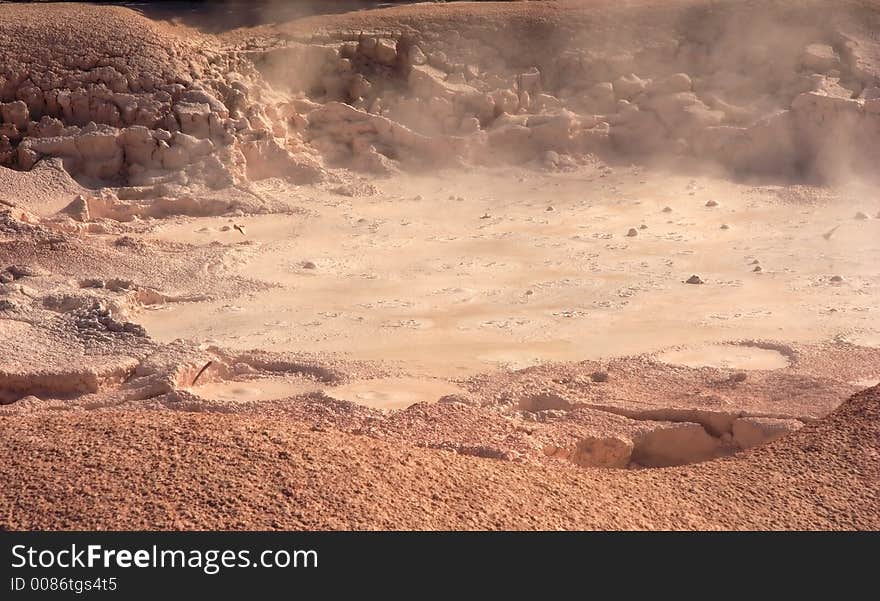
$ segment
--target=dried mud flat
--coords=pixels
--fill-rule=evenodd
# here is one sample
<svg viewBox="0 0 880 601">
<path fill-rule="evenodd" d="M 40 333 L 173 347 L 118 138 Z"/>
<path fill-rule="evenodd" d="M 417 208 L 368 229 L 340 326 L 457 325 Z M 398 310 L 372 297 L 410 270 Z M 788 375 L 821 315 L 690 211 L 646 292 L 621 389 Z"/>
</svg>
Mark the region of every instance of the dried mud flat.
<svg viewBox="0 0 880 601">
<path fill-rule="evenodd" d="M 880 154 L 880 7 L 871 2 L 690 2 L 433 3 L 305 17 L 266 12 L 256 24 L 93 5 L 0 5 L 0 447 L 3 453 L 0 528 L 281 528 L 502 528 L 823 529 L 880 527 L 880 325 L 880 207 L 875 168 Z"/>
</svg>

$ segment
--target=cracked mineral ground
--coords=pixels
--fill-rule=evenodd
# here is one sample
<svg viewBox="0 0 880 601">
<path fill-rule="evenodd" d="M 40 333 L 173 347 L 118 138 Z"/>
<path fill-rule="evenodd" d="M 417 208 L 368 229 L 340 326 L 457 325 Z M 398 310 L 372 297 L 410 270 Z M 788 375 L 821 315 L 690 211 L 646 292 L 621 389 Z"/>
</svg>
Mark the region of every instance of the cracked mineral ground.
<svg viewBox="0 0 880 601">
<path fill-rule="evenodd" d="M 0 455 L 0 529 L 879 529 L 880 520 L 880 3 L 872 1 L 597 0 L 552 2 L 342 3 L 160 4 L 0 4 Z"/>
</svg>

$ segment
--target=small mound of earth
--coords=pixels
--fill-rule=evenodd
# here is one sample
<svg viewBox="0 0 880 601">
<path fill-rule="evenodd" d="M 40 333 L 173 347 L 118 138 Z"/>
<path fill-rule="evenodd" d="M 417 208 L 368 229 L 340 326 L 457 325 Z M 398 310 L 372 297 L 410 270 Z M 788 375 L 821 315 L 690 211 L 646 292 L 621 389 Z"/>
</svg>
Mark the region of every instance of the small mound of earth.
<svg viewBox="0 0 880 601">
<path fill-rule="evenodd" d="M 703 345 L 703 346 L 672 350 L 657 355 L 659 360 L 666 363 L 691 367 L 709 367 L 727 369 L 765 370 L 781 369 L 789 366 L 790 362 L 786 356 L 777 350 L 769 349 L 748 345 Z"/>
<path fill-rule="evenodd" d="M 339 400 L 345 400 L 376 409 L 402 409 L 419 402 L 435 402 L 443 396 L 461 394 L 465 392 L 460 388 L 447 382 L 440 380 L 409 378 L 385 378 L 378 379 L 358 381 L 323 391 L 328 395 Z"/>
</svg>

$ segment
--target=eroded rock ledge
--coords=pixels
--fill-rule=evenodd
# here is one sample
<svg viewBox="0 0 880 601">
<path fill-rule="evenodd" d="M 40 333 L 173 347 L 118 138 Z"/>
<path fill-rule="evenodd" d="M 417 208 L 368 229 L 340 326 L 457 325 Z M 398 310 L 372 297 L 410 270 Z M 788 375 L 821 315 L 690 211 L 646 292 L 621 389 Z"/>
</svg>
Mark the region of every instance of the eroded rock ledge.
<svg viewBox="0 0 880 601">
<path fill-rule="evenodd" d="M 297 162 L 275 137 L 285 140 L 284 119 L 275 119 L 268 132 L 252 65 L 228 53 L 220 52 L 210 40 L 179 37 L 171 28 L 151 21 L 130 10 L 116 7 L 66 6 L 41 6 L 42 27 L 32 25 L 26 7 L 4 6 L 0 32 L 5 41 L 0 60 L 0 165 L 28 171 L 44 157 L 60 157 L 69 173 L 90 184 L 145 185 L 162 182 L 186 184 L 192 180 L 217 188 L 229 187 L 245 174 L 247 158 L 265 160 L 267 154 L 280 163 L 272 173 L 310 182 L 320 177 L 320 171 L 305 160 Z M 75 13 L 78 25 L 72 28 L 68 19 Z"/>
<path fill-rule="evenodd" d="M 737 174 L 833 180 L 853 174 L 870 178 L 880 155 L 880 87 L 876 14 L 849 2 L 831 7 L 812 1 L 795 7 L 769 0 L 746 22 L 736 2 L 637 14 L 625 8 L 600 13 L 588 7 L 561 13 L 536 5 L 532 18 L 488 25 L 451 9 L 435 22 L 421 20 L 416 28 L 402 16 L 395 28 L 354 32 L 344 17 L 328 18 L 318 33 L 273 35 L 260 47 L 221 47 L 216 40 L 183 38 L 170 27 L 121 8 L 76 7 L 79 27 L 69 28 L 67 8 L 47 5 L 42 27 L 30 26 L 21 7 L 4 6 L 0 33 L 7 41 L 0 62 L 0 165 L 29 170 L 44 157 L 61 157 L 70 173 L 92 185 L 204 184 L 219 189 L 244 181 L 282 176 L 298 183 L 325 178 L 326 168 L 345 167 L 374 173 L 445 164 L 485 164 L 533 161 L 564 170 L 591 153 L 638 161 L 694 159 L 718 164 Z"/>
</svg>

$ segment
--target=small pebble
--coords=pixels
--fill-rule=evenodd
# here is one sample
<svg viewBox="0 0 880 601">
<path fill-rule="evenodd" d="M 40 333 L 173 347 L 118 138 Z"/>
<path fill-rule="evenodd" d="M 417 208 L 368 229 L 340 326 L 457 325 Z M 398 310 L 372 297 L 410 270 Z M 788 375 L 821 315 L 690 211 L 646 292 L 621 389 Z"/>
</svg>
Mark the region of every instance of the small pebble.
<svg viewBox="0 0 880 601">
<path fill-rule="evenodd" d="M 841 283 L 845 280 L 842 276 L 838 275 L 835 275 L 830 278 L 830 282 L 837 283 Z"/>
<path fill-rule="evenodd" d="M 867 220 L 871 218 L 865 213 L 860 211 L 855 214 L 854 218 L 857 220 Z"/>
<path fill-rule="evenodd" d="M 630 237 L 635 237 L 638 235 L 638 231 L 634 228 L 630 228 L 625 236 Z"/>
<path fill-rule="evenodd" d="M 710 200 L 705 203 L 706 208 L 707 207 L 716 207 L 720 204 L 716 201 L 714 200 Z"/>
<path fill-rule="evenodd" d="M 703 284 L 705 283 L 699 276 L 695 274 L 686 280 L 687 285 L 688 284 Z"/>
</svg>

